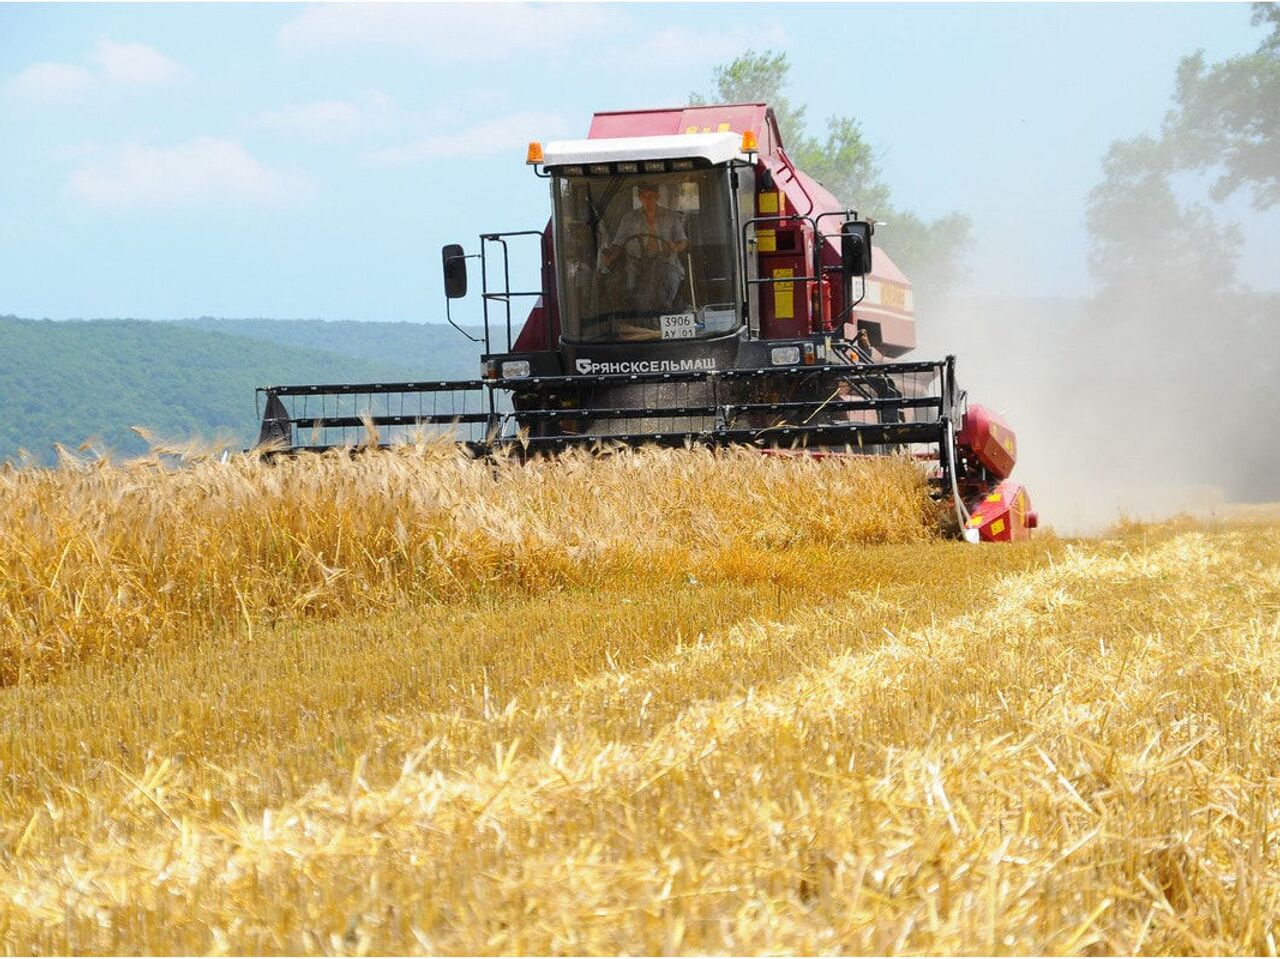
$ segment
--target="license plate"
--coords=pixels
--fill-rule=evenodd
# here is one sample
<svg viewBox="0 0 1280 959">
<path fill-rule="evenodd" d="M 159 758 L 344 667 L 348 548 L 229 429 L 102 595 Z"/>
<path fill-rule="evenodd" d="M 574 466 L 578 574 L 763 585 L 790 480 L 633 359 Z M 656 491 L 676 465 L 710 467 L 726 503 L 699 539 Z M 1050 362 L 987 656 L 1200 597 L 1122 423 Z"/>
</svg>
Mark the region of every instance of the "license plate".
<svg viewBox="0 0 1280 959">
<path fill-rule="evenodd" d="M 695 338 L 697 334 L 697 324 L 695 315 L 691 312 L 681 314 L 669 314 L 660 316 L 661 339 L 672 339 Z"/>
</svg>

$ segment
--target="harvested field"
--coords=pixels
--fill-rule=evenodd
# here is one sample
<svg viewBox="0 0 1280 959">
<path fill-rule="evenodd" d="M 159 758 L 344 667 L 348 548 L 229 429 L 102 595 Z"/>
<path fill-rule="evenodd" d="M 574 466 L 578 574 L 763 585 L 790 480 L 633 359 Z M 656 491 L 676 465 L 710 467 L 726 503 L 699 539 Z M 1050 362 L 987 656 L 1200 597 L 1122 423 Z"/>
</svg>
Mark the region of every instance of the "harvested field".
<svg viewBox="0 0 1280 959">
<path fill-rule="evenodd" d="M 152 464 L 0 472 L 0 729 L 0 940 L 7 952 L 440 953 L 1103 953 L 1274 953 L 1280 894 L 1280 524 L 1254 514 L 1247 523 L 1127 525 L 1105 539 L 977 547 L 936 538 L 933 511 L 909 463 L 656 453 L 492 471 L 436 448 L 393 454 L 299 459 L 268 468 L 249 459 L 167 472 Z"/>
</svg>

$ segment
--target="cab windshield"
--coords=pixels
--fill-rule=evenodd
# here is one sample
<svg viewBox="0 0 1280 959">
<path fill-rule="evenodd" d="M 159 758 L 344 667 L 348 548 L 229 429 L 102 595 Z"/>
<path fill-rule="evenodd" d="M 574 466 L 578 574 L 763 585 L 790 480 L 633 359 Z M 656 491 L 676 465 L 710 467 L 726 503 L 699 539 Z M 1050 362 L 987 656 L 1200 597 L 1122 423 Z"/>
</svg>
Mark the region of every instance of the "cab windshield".
<svg viewBox="0 0 1280 959">
<path fill-rule="evenodd" d="M 619 342 L 714 337 L 733 331 L 739 325 L 734 234 L 726 168 L 715 167 L 701 170 L 607 176 L 557 176 L 553 181 L 563 334 L 567 340 L 581 342 Z"/>
</svg>

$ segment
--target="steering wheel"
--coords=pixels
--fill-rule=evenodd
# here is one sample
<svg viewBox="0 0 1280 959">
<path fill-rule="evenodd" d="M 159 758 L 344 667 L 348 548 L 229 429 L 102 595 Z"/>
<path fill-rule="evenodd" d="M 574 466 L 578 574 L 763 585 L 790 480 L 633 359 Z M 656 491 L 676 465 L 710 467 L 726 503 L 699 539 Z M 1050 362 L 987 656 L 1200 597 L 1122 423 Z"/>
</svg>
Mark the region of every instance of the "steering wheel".
<svg viewBox="0 0 1280 959">
<path fill-rule="evenodd" d="M 672 244 L 663 237 L 657 234 L 646 232 L 638 232 L 630 235 L 619 244 L 628 258 L 638 260 L 666 255 Z M 648 250 L 645 242 L 651 239 L 658 241 L 659 249 L 655 251 Z M 638 244 L 633 251 L 633 243 Z"/>
</svg>

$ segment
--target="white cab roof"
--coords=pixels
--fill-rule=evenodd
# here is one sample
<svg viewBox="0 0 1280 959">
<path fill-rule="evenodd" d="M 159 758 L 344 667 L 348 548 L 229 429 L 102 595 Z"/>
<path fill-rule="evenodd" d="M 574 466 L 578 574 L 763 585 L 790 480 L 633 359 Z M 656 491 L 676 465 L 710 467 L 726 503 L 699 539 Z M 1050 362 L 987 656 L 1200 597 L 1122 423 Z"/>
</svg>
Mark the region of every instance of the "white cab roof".
<svg viewBox="0 0 1280 959">
<path fill-rule="evenodd" d="M 746 156 L 740 152 L 741 135 L 729 132 L 609 138 L 549 142 L 544 151 L 544 167 L 598 163 L 668 159 L 701 158 L 716 164 Z"/>
</svg>

